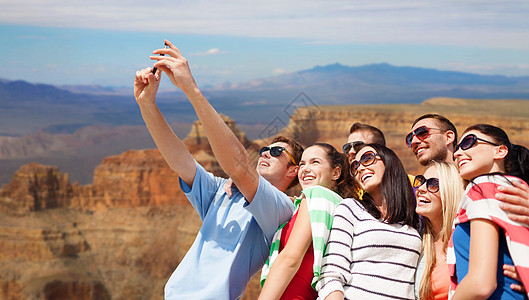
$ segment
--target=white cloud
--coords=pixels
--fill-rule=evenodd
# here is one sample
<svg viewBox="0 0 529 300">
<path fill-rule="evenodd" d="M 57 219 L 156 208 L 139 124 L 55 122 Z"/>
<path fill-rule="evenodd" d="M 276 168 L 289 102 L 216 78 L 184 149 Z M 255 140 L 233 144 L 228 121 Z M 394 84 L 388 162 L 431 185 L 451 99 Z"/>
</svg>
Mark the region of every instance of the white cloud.
<svg viewBox="0 0 529 300">
<path fill-rule="evenodd" d="M 150 2 L 131 0 L 120 1 L 114 0 L 75 1 L 57 0 L 5 0 L 0 3 L 0 23 L 63 27 L 162 32 L 270 38 L 297 38 L 306 39 L 313 43 L 389 43 L 494 47 L 517 49 L 529 49 L 529 17 L 529 0 L 498 1 L 494 0 L 401 1 L 387 0 L 372 1 L 356 0 L 319 1 L 313 0 L 272 0 L 260 2 L 238 0 L 226 1 L 168 1 L 155 6 Z"/>
<path fill-rule="evenodd" d="M 273 74 L 277 74 L 278 75 L 286 73 L 286 71 L 285 70 L 281 68 L 276 68 L 278 69 L 274 69 L 272 72 Z"/>
<path fill-rule="evenodd" d="M 201 52 L 191 53 L 190 56 L 206 56 L 210 55 L 223 54 L 227 52 L 223 51 L 222 51 L 218 48 L 213 48 L 203 52 Z"/>
</svg>

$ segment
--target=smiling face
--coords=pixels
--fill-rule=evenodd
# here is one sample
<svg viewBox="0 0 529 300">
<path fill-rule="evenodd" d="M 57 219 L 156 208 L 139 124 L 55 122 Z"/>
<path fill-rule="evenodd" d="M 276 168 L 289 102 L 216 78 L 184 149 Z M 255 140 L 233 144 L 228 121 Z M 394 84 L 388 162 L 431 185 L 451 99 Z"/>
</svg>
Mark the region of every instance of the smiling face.
<svg viewBox="0 0 529 300">
<path fill-rule="evenodd" d="M 495 163 L 497 152 L 496 152 L 499 146 L 495 146 L 485 142 L 478 140 L 473 146 L 466 150 L 458 149 L 454 154 L 455 161 L 461 177 L 466 180 L 470 180 L 480 175 L 495 172 L 502 172 Z M 470 130 L 463 135 L 460 141 L 470 134 L 474 134 L 478 138 L 488 141 L 492 141 L 492 139 L 486 135 L 476 130 Z"/>
<path fill-rule="evenodd" d="M 275 181 L 284 179 L 287 175 L 288 169 L 289 167 L 293 166 L 288 156 L 284 151 L 277 157 L 271 156 L 269 151 L 267 151 L 259 158 L 258 163 L 256 168 L 259 174 L 260 174 L 271 183 Z M 270 145 L 267 147 L 275 147 L 273 146 L 285 147 L 288 151 L 292 153 L 291 147 L 287 144 L 282 142 L 278 142 Z"/>
<path fill-rule="evenodd" d="M 357 169 L 357 173 L 355 176 L 355 178 L 362 188 L 362 189 L 373 196 L 380 194 L 380 187 L 385 169 L 385 165 L 374 148 L 367 146 L 361 149 L 356 155 L 355 160 L 360 162 L 363 155 L 369 152 L 373 153 L 377 155 L 373 164 L 366 166 L 360 163 Z"/>
<path fill-rule="evenodd" d="M 443 212 L 442 209 L 442 202 L 440 196 L 440 191 L 433 193 L 427 190 L 427 183 L 425 183 L 416 189 L 417 206 L 416 211 L 417 213 L 429 219 L 432 223 L 440 221 L 442 223 Z M 435 165 L 431 165 L 425 172 L 423 176 L 427 179 L 434 178 L 439 178 L 439 174 Z"/>
<path fill-rule="evenodd" d="M 418 139 L 415 135 L 412 139 L 411 149 L 418 161 L 422 165 L 427 165 L 431 160 L 444 161 L 448 161 L 451 159 L 451 155 L 448 145 L 450 145 L 453 140 L 448 140 L 447 134 L 440 130 L 436 130 L 441 128 L 439 122 L 435 119 L 427 118 L 419 121 L 413 126 L 412 131 L 422 126 L 426 126 L 428 128 L 438 128 L 430 130 L 429 136 L 422 140 Z"/>
<path fill-rule="evenodd" d="M 334 168 L 330 163 L 328 156 L 323 147 L 317 146 L 311 146 L 304 151 L 299 165 L 298 177 L 302 190 L 310 186 L 319 185 L 329 188 L 333 187 L 335 183 L 334 181 L 338 179 L 341 171 L 339 167 Z"/>
</svg>

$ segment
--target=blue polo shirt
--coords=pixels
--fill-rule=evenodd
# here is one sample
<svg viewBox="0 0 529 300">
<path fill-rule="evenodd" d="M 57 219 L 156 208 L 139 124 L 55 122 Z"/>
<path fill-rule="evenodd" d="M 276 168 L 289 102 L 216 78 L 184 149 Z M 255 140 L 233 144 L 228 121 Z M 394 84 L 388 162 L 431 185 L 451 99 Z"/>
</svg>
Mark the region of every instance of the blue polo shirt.
<svg viewBox="0 0 529 300">
<path fill-rule="evenodd" d="M 237 299 L 241 298 L 248 282 L 254 274 L 261 269 L 269 254 L 271 241 L 277 228 L 291 218 L 294 207 L 292 202 L 286 194 L 280 191 L 259 175 L 259 186 L 252 202 L 248 203 L 242 194 L 237 189 L 229 199 L 223 188 L 226 179 L 214 176 L 197 163 L 197 171 L 191 188 L 180 179 L 180 184 L 182 189 L 202 220 L 202 225 L 193 244 L 166 284 L 165 289 L 165 299 Z"/>
</svg>

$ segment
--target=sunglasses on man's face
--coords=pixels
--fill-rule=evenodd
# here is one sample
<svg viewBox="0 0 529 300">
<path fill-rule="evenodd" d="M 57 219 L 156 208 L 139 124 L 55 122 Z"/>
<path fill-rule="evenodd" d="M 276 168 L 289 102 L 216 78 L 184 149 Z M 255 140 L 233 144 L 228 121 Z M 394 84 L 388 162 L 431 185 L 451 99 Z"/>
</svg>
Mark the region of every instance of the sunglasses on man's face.
<svg viewBox="0 0 529 300">
<path fill-rule="evenodd" d="M 412 131 L 406 136 L 405 140 L 408 147 L 411 147 L 413 138 L 415 136 L 421 141 L 425 139 L 431 135 L 430 130 L 437 130 L 441 131 L 446 132 L 446 130 L 435 128 L 429 128 L 425 126 L 421 126 Z"/>
<path fill-rule="evenodd" d="M 472 147 L 476 144 L 478 140 L 495 146 L 499 146 L 498 144 L 479 138 L 475 135 L 474 134 L 470 134 L 464 137 L 461 141 L 455 148 L 454 154 L 458 149 L 467 150 Z"/>
<path fill-rule="evenodd" d="M 358 173 L 358 169 L 361 164 L 365 167 L 369 166 L 375 163 L 378 156 L 379 158 L 381 157 L 377 154 L 371 151 L 368 152 L 364 153 L 360 158 L 360 160 L 354 160 L 351 164 L 351 174 L 354 178 Z"/>
<path fill-rule="evenodd" d="M 293 157 L 285 147 L 278 146 L 274 146 L 272 147 L 264 147 L 260 149 L 259 156 L 261 157 L 265 152 L 269 151 L 270 155 L 273 157 L 279 157 L 284 150 L 285 152 L 290 159 L 294 165 L 298 165 Z"/>
<path fill-rule="evenodd" d="M 414 188 L 418 188 L 424 184 L 426 183 L 426 187 L 429 192 L 433 193 L 437 193 L 439 190 L 439 179 L 437 178 L 430 178 L 426 179 L 423 175 L 419 175 L 415 177 L 415 179 L 413 185 Z"/>
<path fill-rule="evenodd" d="M 354 142 L 349 142 L 345 144 L 342 146 L 343 152 L 346 155 L 348 155 L 352 148 L 355 152 L 358 152 L 359 147 L 360 147 L 366 144 L 362 141 L 352 141 Z"/>
</svg>

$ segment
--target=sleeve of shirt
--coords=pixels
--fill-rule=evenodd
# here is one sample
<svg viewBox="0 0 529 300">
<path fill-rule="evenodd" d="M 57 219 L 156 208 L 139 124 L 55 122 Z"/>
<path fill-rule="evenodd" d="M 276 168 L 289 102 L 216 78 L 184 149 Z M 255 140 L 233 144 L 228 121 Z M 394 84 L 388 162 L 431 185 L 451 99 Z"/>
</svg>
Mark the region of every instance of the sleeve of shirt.
<svg viewBox="0 0 529 300">
<path fill-rule="evenodd" d="M 202 221 L 204 219 L 210 206 L 218 192 L 225 182 L 226 179 L 214 176 L 212 173 L 206 171 L 201 165 L 196 162 L 197 169 L 191 188 L 179 177 L 179 181 L 181 188 L 192 205 L 199 215 Z"/>
<path fill-rule="evenodd" d="M 332 227 L 333 220 L 336 207 L 338 206 L 342 199 L 340 196 L 331 190 L 317 185 L 305 189 L 301 192 L 305 196 L 309 212 L 311 224 L 312 243 L 314 254 L 314 262 L 313 267 L 314 275 L 312 283 L 314 288 L 321 273 L 322 260 L 329 237 L 330 231 Z"/>
<path fill-rule="evenodd" d="M 246 208 L 253 216 L 259 225 L 269 243 L 272 241 L 274 234 L 279 227 L 281 225 L 289 220 L 292 216 L 294 209 L 293 201 L 283 192 L 279 190 L 271 184 L 260 175 L 259 176 L 259 185 L 252 202 L 247 204 Z"/>
<path fill-rule="evenodd" d="M 321 276 L 316 286 L 318 291 L 319 298 L 323 299 L 333 292 L 338 291 L 344 292 L 343 286 L 349 281 L 351 276 L 350 267 L 352 260 L 351 249 L 352 247 L 354 226 L 352 222 L 353 215 L 351 209 L 346 203 L 350 199 L 346 199 L 340 203 L 336 209 L 334 219 L 327 246 L 325 255 L 323 261 Z"/>
</svg>

